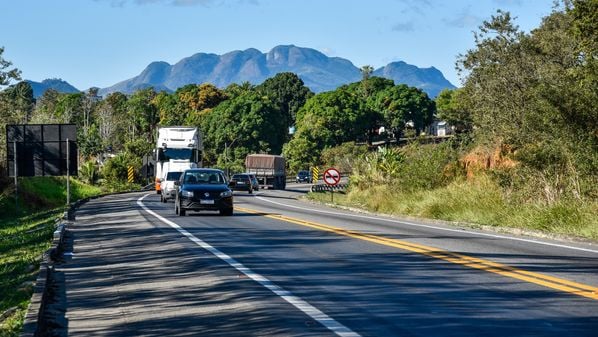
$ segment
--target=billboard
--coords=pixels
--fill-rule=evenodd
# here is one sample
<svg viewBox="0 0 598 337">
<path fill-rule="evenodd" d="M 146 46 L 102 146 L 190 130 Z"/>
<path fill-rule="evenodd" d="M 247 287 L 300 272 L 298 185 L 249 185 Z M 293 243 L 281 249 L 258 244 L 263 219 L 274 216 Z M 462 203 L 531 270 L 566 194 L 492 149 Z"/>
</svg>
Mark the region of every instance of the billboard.
<svg viewBox="0 0 598 337">
<path fill-rule="evenodd" d="M 7 143 L 7 167 L 9 176 L 14 176 L 14 151 L 16 142 L 18 176 L 63 176 L 67 174 L 67 154 L 69 158 L 69 175 L 77 175 L 78 170 L 77 139 L 76 125 L 72 124 L 15 124 L 6 126 Z M 67 138 L 69 141 L 69 153 L 67 153 Z"/>
</svg>

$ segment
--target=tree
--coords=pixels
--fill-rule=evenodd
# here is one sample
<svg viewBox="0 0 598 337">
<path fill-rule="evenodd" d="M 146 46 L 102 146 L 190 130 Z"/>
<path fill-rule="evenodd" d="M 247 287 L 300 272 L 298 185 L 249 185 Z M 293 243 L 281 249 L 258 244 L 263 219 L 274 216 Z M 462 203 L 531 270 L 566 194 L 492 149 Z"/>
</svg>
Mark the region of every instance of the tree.
<svg viewBox="0 0 598 337">
<path fill-rule="evenodd" d="M 591 33 L 596 26 L 594 19 L 597 7 L 596 0 L 581 1 L 563 2 L 564 9 L 556 7 L 552 14 L 544 18 L 540 27 L 527 34 L 520 31 L 506 12 L 499 12 L 488 21 L 484 22 L 475 36 L 476 47 L 460 57 L 457 64 L 465 80 L 459 100 L 472 114 L 472 121 L 477 128 L 476 137 L 491 144 L 512 149 L 513 156 L 520 164 L 517 173 L 530 189 L 543 196 L 546 202 L 551 203 L 566 195 L 573 198 L 598 194 L 596 172 L 598 168 L 598 98 L 595 49 L 595 36 L 588 38 L 587 32 Z"/>
<path fill-rule="evenodd" d="M 274 105 L 267 97 L 263 97 L 254 91 L 246 91 L 237 96 L 222 102 L 203 118 L 201 126 L 204 136 L 204 142 L 206 150 L 206 159 L 209 163 L 224 167 L 233 162 L 239 167 L 248 153 L 268 153 L 277 154 L 281 153 L 286 134 L 286 127 L 283 120 L 279 118 L 278 111 Z M 234 148 L 230 152 L 230 146 L 234 142 Z"/>
<path fill-rule="evenodd" d="M 130 122 L 127 114 L 128 100 L 127 96 L 119 92 L 115 92 L 108 95 L 103 101 L 104 106 L 99 109 L 106 109 L 102 112 L 99 112 L 99 127 L 101 135 L 112 134 L 112 137 L 106 138 L 102 136 L 105 148 L 114 152 L 122 151 L 127 140 L 131 138 L 128 134 Z M 113 129 L 112 132 L 107 131 Z"/>
<path fill-rule="evenodd" d="M 53 89 L 47 89 L 42 95 L 38 100 L 37 98 L 35 109 L 32 116 L 31 123 L 41 124 L 54 123 L 59 123 L 59 120 L 56 114 L 56 110 L 59 98 L 61 94 L 57 91 Z"/>
<path fill-rule="evenodd" d="M 193 91 L 186 98 L 185 95 L 179 96 L 179 100 L 182 102 L 187 102 L 189 109 L 190 109 L 185 118 L 185 124 L 199 126 L 201 123 L 201 118 L 219 104 L 228 98 L 224 92 L 213 85 L 208 83 L 204 83 L 195 87 Z"/>
<path fill-rule="evenodd" d="M 468 132 L 472 131 L 473 123 L 471 114 L 463 104 L 463 99 L 459 96 L 463 94 L 463 91 L 459 89 L 443 89 L 435 99 L 437 113 L 437 117 L 447 122 L 449 125 L 454 126 L 457 133 Z"/>
<path fill-rule="evenodd" d="M 12 98 L 10 94 L 4 90 L 0 92 L 0 162 L 6 155 L 5 151 L 6 147 L 5 142 L 6 137 L 5 132 L 5 128 L 6 124 L 16 123 L 20 117 L 14 115 Z M 16 68 L 9 68 L 13 65 L 11 62 L 3 58 L 4 47 L 0 47 L 0 90 L 5 86 L 10 85 L 13 80 L 20 80 L 20 71 Z"/>
<path fill-rule="evenodd" d="M 22 81 L 5 89 L 3 92 L 6 112 L 8 118 L 14 123 L 19 123 L 23 124 L 28 123 L 32 115 L 35 102 L 31 85 L 27 81 Z"/>
<path fill-rule="evenodd" d="M 296 125 L 296 116 L 297 112 L 313 94 L 309 88 L 305 86 L 304 82 L 296 74 L 289 72 L 283 72 L 277 74 L 273 77 L 266 80 L 256 89 L 270 99 L 277 107 L 280 112 L 281 117 L 285 119 L 285 123 L 288 128 Z"/>
<path fill-rule="evenodd" d="M 185 117 L 184 112 L 179 109 L 178 100 L 177 94 L 170 94 L 164 91 L 162 91 L 155 96 L 151 103 L 157 108 L 160 119 L 159 125 L 164 126 L 168 126 L 181 125 Z"/>
<path fill-rule="evenodd" d="M 72 93 L 70 94 L 63 94 L 59 96 L 56 107 L 55 112 L 57 117 L 61 123 L 74 123 L 81 126 L 82 117 L 81 119 L 83 107 L 82 106 L 83 93 Z"/>
<path fill-rule="evenodd" d="M 414 87 L 410 87 L 404 84 L 394 86 L 388 87 L 378 92 L 375 98 L 375 106 L 377 110 L 381 112 L 384 118 L 384 123 L 390 128 L 397 139 L 402 134 L 403 130 L 408 123 L 412 123 L 417 135 L 428 125 L 431 124 L 436 110 L 434 102 L 420 89 Z"/>
<path fill-rule="evenodd" d="M 85 131 L 82 129 L 79 130 L 78 143 L 80 152 L 83 157 L 88 158 L 95 156 L 103 152 L 103 148 L 102 139 L 99 132 L 98 128 L 95 124 L 91 124 L 89 128 Z"/>
<path fill-rule="evenodd" d="M 156 128 L 159 122 L 159 117 L 157 108 L 152 102 L 157 94 L 153 88 L 149 88 L 136 91 L 127 101 L 127 114 L 130 119 L 130 140 L 134 140 L 139 137 L 145 138 L 151 142 L 155 140 Z"/>
<path fill-rule="evenodd" d="M 342 86 L 336 90 L 318 94 L 307 100 L 306 104 L 297 112 L 297 130 L 293 137 L 284 148 L 284 153 L 292 170 L 297 170 L 317 163 L 323 149 L 336 146 L 346 142 L 359 140 L 364 141 L 375 120 L 375 112 L 367 108 L 363 97 L 355 92 L 355 86 Z"/>
<path fill-rule="evenodd" d="M 361 88 L 363 94 L 365 98 L 369 97 L 370 93 L 371 93 L 370 84 L 371 84 L 369 80 L 374 70 L 375 69 L 371 66 L 369 65 L 365 65 L 361 67 L 360 71 L 362 75 Z"/>
<path fill-rule="evenodd" d="M 0 47 L 0 88 L 10 84 L 12 80 L 21 80 L 20 76 L 21 72 L 16 68 L 8 69 L 12 66 L 12 62 L 6 60 L 1 56 L 4 52 L 4 47 Z"/>
</svg>

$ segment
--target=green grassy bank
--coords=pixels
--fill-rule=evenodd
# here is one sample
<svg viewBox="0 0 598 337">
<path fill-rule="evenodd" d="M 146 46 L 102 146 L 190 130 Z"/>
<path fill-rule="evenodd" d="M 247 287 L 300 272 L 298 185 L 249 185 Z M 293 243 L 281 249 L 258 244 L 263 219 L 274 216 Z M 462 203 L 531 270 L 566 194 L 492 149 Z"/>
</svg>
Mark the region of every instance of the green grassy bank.
<svg viewBox="0 0 598 337">
<path fill-rule="evenodd" d="M 440 188 L 412 192 L 400 191 L 388 185 L 379 185 L 364 189 L 353 189 L 345 193 L 335 193 L 334 200 L 335 204 L 388 214 L 452 221 L 467 223 L 473 226 L 482 225 L 506 229 L 517 229 L 540 232 L 550 235 L 564 235 L 594 240 L 598 240 L 598 202 L 562 201 L 549 205 L 539 202 L 516 203 L 510 202 L 503 194 L 499 186 L 491 180 L 482 178 L 475 181 L 458 180 Z M 316 201 L 331 202 L 330 192 L 325 193 L 309 193 L 308 198 Z"/>
<path fill-rule="evenodd" d="M 61 216 L 65 209 L 66 197 L 66 178 L 56 177 L 19 178 L 19 212 L 15 211 L 14 189 L 9 182 L 4 182 L 10 187 L 6 188 L 0 196 L 0 314 L 2 318 L 0 322 L 0 336 L 18 336 L 32 295 L 34 283 L 38 272 L 42 254 L 50 247 L 57 218 Z M 84 184 L 71 178 L 71 200 L 74 201 L 102 193 L 100 188 Z"/>
</svg>

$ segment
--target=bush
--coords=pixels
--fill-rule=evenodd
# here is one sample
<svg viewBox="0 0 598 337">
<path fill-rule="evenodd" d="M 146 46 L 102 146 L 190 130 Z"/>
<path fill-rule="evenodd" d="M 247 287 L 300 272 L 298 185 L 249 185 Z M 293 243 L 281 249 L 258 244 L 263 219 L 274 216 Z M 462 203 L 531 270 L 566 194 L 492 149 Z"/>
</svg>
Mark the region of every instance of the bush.
<svg viewBox="0 0 598 337">
<path fill-rule="evenodd" d="M 446 142 L 438 144 L 432 144 L 422 145 L 414 143 L 400 149 L 405 158 L 397 174 L 400 189 L 413 191 L 427 189 L 432 189 L 446 185 L 459 175 L 457 162 L 460 153 L 453 146 L 452 142 Z"/>
<path fill-rule="evenodd" d="M 358 188 L 366 188 L 377 185 L 390 185 L 397 190 L 412 191 L 436 188 L 447 184 L 456 178 L 462 175 L 458 161 L 459 150 L 455 148 L 451 142 L 423 145 L 414 143 L 402 148 L 379 148 L 377 152 L 366 155 L 363 159 L 358 161 L 351 179 L 352 185 Z"/>
<path fill-rule="evenodd" d="M 367 146 L 363 145 L 356 145 L 355 142 L 347 142 L 337 146 L 323 150 L 320 158 L 322 164 L 328 167 L 333 167 L 342 172 L 352 172 L 356 159 L 363 158 L 368 152 Z"/>
<path fill-rule="evenodd" d="M 112 158 L 108 159 L 105 163 L 102 169 L 102 175 L 104 179 L 104 183 L 108 185 L 119 184 L 126 183 L 128 178 L 128 167 L 132 166 L 135 172 L 138 172 L 141 166 L 141 163 L 139 159 L 134 157 L 130 154 L 125 152 L 126 153 L 121 153 Z"/>
<path fill-rule="evenodd" d="M 96 161 L 91 160 L 82 164 L 79 171 L 80 178 L 85 182 L 91 185 L 94 185 L 97 181 L 99 174 L 98 168 L 95 162 Z"/>
<path fill-rule="evenodd" d="M 353 173 L 350 177 L 351 185 L 361 189 L 373 187 L 371 186 L 394 184 L 397 180 L 400 166 L 405 160 L 404 155 L 397 149 L 383 147 L 379 147 L 377 151 L 369 154 L 357 160 L 354 168 Z"/>
</svg>

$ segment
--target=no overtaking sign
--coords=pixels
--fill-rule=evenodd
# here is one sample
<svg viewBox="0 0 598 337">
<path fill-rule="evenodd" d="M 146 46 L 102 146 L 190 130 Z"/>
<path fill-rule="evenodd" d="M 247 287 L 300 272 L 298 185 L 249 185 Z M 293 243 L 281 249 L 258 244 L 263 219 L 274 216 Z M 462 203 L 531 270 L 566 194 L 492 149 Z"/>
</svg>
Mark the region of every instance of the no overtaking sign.
<svg viewBox="0 0 598 337">
<path fill-rule="evenodd" d="M 341 176 L 338 170 L 334 168 L 328 168 L 324 173 L 323 179 L 326 184 L 330 186 L 334 186 L 338 184 L 340 182 Z"/>
</svg>

